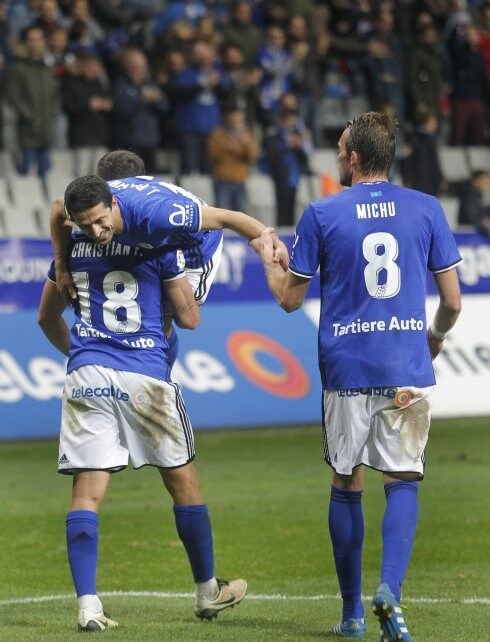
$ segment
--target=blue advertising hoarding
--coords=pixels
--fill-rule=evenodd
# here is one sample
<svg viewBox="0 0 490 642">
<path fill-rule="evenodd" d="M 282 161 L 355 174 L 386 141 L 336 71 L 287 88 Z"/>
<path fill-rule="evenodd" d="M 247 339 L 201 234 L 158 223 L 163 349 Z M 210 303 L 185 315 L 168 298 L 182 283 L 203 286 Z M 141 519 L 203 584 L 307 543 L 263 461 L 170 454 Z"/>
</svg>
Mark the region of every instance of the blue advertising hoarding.
<svg viewBox="0 0 490 642">
<path fill-rule="evenodd" d="M 316 313 L 318 306 L 318 278 L 314 278 L 309 291 L 310 305 L 292 315 L 286 315 L 274 302 L 267 288 L 259 258 L 242 239 L 232 236 L 226 238 L 222 263 L 211 293 L 203 309 L 201 326 L 194 331 L 179 331 L 180 353 L 172 375 L 183 387 L 183 395 L 195 428 L 238 427 L 319 422 L 321 417 L 321 393 L 317 362 Z M 36 313 L 45 276 L 52 258 L 50 241 L 13 240 L 0 242 L 0 439 L 55 437 L 59 431 L 60 401 L 65 371 L 65 359 L 51 346 L 37 326 Z M 488 342 L 490 275 L 490 242 L 485 237 L 475 234 L 455 234 L 464 261 L 459 271 L 463 292 L 473 304 L 465 328 L 463 317 L 455 331 L 454 354 L 479 354 Z M 438 360 L 438 379 L 453 376 L 452 389 L 461 389 L 465 382 L 472 383 L 465 399 L 475 390 L 474 402 L 463 407 L 460 414 L 488 412 L 476 391 L 484 384 L 481 373 L 473 373 L 474 381 L 462 376 L 450 365 L 452 360 Z M 453 396 L 440 403 L 453 414 L 459 412 Z M 435 293 L 432 278 L 428 278 L 428 294 Z M 460 325 L 463 330 L 460 338 L 456 330 Z M 285 240 L 291 245 L 292 236 Z"/>
</svg>

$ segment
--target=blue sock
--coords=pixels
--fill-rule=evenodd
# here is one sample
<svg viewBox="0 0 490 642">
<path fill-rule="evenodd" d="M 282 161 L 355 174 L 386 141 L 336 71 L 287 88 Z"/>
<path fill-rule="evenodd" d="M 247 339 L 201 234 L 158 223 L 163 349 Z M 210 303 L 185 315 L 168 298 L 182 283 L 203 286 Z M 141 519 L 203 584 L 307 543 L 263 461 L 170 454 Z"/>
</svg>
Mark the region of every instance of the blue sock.
<svg viewBox="0 0 490 642">
<path fill-rule="evenodd" d="M 342 621 L 344 622 L 351 618 L 361 618 L 365 615 L 361 597 L 362 549 L 364 537 L 364 522 L 362 508 L 362 491 L 354 491 L 342 490 L 332 486 L 329 509 L 329 529 L 332 542 L 334 559 L 343 602 L 343 608 Z"/>
<path fill-rule="evenodd" d="M 173 507 L 178 535 L 183 543 L 189 560 L 195 582 L 205 582 L 214 577 L 214 559 L 213 542 L 211 526 L 207 505 L 192 505 L 188 506 L 174 505 Z"/>
<path fill-rule="evenodd" d="M 68 559 L 76 591 L 77 597 L 90 594 L 96 594 L 96 574 L 98 555 L 98 516 L 96 512 L 84 510 L 77 510 L 68 512 L 66 522 L 66 535 Z"/>
<path fill-rule="evenodd" d="M 172 333 L 167 339 L 168 346 L 167 357 L 169 372 L 171 371 L 176 360 L 178 355 L 179 346 L 179 342 L 177 334 L 173 325 L 172 328 Z"/>
<path fill-rule="evenodd" d="M 401 596 L 401 589 L 410 558 L 418 517 L 418 499 L 417 495 L 418 487 L 418 482 L 397 481 L 384 486 L 387 502 L 382 525 L 383 548 L 381 578 L 381 582 L 388 584 L 396 599 L 400 602 Z"/>
</svg>

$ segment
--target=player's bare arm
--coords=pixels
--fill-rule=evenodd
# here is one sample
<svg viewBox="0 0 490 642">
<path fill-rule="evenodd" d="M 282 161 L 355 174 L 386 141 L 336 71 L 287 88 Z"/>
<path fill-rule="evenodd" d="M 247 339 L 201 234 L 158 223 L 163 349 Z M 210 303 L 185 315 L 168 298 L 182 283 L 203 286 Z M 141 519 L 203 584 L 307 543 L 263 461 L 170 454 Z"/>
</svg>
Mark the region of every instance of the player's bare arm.
<svg viewBox="0 0 490 642">
<path fill-rule="evenodd" d="M 38 316 L 37 321 L 43 332 L 50 342 L 62 353 L 67 356 L 69 355 L 70 336 L 69 329 L 63 318 L 62 314 L 66 306 L 65 302 L 58 291 L 55 283 L 47 280 L 44 286 L 38 311 Z"/>
<path fill-rule="evenodd" d="M 194 329 L 200 324 L 200 308 L 195 300 L 193 291 L 186 277 L 182 277 L 174 280 L 164 282 L 164 294 L 166 301 L 166 308 L 168 307 L 171 312 L 171 317 L 178 327 L 185 329 Z"/>
<path fill-rule="evenodd" d="M 56 275 L 56 286 L 67 305 L 71 305 L 73 301 L 77 298 L 77 292 L 70 273 L 67 266 L 67 258 L 72 229 L 72 224 L 66 216 L 64 209 L 64 201 L 63 197 L 59 197 L 52 203 L 50 218 L 50 229 L 55 263 Z"/>
<path fill-rule="evenodd" d="M 203 206 L 201 228 L 205 230 L 229 229 L 250 241 L 259 237 L 267 229 L 265 225 L 256 219 L 244 213 L 225 209 L 208 206 Z M 280 263 L 285 271 L 289 262 L 288 252 L 286 246 L 279 238 L 275 232 L 271 229 L 271 235 L 274 251 L 274 258 L 276 262 Z"/>
<path fill-rule="evenodd" d="M 459 282 L 456 267 L 447 271 L 434 274 L 435 281 L 440 297 L 440 302 L 435 314 L 434 321 L 430 324 L 428 332 L 428 341 L 432 359 L 435 359 L 442 349 L 445 336 L 454 325 L 461 311 L 461 298 Z"/>
</svg>

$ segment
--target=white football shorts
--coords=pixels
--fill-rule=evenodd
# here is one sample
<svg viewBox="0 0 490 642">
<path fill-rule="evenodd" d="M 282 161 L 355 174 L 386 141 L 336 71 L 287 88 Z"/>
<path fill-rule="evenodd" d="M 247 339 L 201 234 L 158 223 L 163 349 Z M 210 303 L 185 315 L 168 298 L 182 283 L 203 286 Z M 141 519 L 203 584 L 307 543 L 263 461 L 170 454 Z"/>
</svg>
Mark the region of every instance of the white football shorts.
<svg viewBox="0 0 490 642">
<path fill-rule="evenodd" d="M 185 268 L 185 274 L 193 290 L 196 302 L 200 305 L 204 303 L 206 299 L 217 272 L 221 259 L 223 247 L 223 238 L 222 238 L 219 245 L 210 260 L 200 268 L 195 269 Z"/>
<path fill-rule="evenodd" d="M 134 468 L 150 465 L 165 468 L 181 467 L 193 460 L 195 454 L 193 430 L 177 383 L 163 381 L 139 374 L 89 364 L 67 374 L 63 395 L 58 472 L 68 474 L 84 470 L 105 470 L 114 472 L 127 466 L 129 457 Z"/>
<path fill-rule="evenodd" d="M 410 387 L 366 388 L 343 390 L 323 390 L 323 428 L 325 461 L 340 475 L 350 475 L 355 467 L 362 464 L 386 473 L 395 472 L 418 472 L 419 480 L 423 478 L 425 461 L 424 452 L 429 433 L 431 414 L 431 396 L 434 386 L 424 388 Z"/>
</svg>

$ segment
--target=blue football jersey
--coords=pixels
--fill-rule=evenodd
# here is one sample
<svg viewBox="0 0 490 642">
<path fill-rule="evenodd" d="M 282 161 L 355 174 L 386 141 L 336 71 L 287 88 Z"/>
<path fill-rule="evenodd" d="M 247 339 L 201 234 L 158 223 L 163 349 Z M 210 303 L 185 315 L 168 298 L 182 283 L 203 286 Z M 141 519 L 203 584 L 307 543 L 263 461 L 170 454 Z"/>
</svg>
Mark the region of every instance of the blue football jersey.
<svg viewBox="0 0 490 642">
<path fill-rule="evenodd" d="M 122 244 L 114 241 L 107 245 L 100 245 L 77 231 L 73 236 L 69 262 L 71 273 L 78 292 L 78 298 L 74 308 L 75 320 L 70 331 L 70 350 L 67 368 L 68 372 L 84 365 L 93 364 L 142 374 L 166 381 L 171 377 L 167 362 L 168 343 L 163 330 L 164 301 L 161 281 L 184 277 L 185 258 L 180 250 L 147 249 Z M 51 280 L 55 280 L 54 264 L 47 275 Z"/>
<path fill-rule="evenodd" d="M 434 197 L 386 182 L 358 184 L 334 196 L 314 202 L 307 207 L 298 224 L 289 268 L 296 276 L 311 277 L 320 269 L 321 305 L 319 332 L 319 361 L 323 387 L 327 389 L 397 386 L 428 386 L 436 383 L 426 336 L 426 281 L 427 269 L 435 273 L 450 269 L 462 261 L 440 203 Z"/>
<path fill-rule="evenodd" d="M 124 231 L 114 239 L 123 244 L 151 247 L 163 247 L 182 248 L 186 261 L 186 267 L 192 269 L 200 268 L 211 259 L 222 239 L 222 230 L 201 231 L 201 206 L 205 204 L 200 198 L 178 186 L 150 176 L 140 176 L 109 181 L 108 184 L 119 205 L 124 225 Z"/>
</svg>

